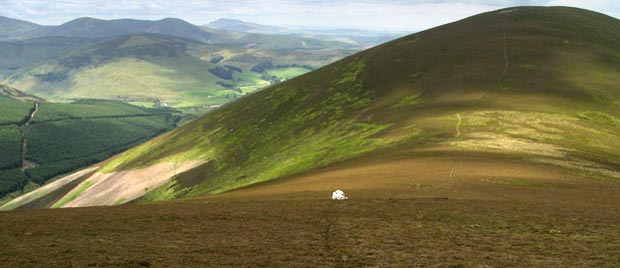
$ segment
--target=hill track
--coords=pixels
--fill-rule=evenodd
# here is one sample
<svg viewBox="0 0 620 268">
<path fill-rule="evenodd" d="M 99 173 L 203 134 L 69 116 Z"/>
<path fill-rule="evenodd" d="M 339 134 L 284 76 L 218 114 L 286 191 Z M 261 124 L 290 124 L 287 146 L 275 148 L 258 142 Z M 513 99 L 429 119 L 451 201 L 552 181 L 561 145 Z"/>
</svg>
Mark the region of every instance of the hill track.
<svg viewBox="0 0 620 268">
<path fill-rule="evenodd" d="M 504 68 L 502 74 L 502 80 L 504 79 L 507 73 L 509 65 L 509 61 L 507 51 L 507 40 L 506 25 L 502 26 L 503 34 L 503 49 L 504 63 L 505 61 Z"/>
<path fill-rule="evenodd" d="M 40 105 L 39 102 L 35 102 L 33 107 L 24 123 L 20 126 L 20 132 L 22 136 L 22 140 L 21 161 L 21 166 L 22 170 L 37 165 L 27 160 L 27 141 L 25 132 L 25 128 L 28 127 L 31 122 L 34 118 L 36 114 L 39 110 Z"/>
</svg>

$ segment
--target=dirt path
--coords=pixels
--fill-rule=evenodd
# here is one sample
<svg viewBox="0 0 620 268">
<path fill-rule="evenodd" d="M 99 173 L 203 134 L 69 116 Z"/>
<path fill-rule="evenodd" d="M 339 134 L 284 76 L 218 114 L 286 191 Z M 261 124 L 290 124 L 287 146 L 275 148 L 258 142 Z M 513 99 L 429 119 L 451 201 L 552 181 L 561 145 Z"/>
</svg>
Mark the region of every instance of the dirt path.
<svg viewBox="0 0 620 268">
<path fill-rule="evenodd" d="M 455 155 L 453 160 L 452 161 L 451 170 L 449 176 L 449 178 L 456 178 L 458 169 L 459 162 L 458 159 L 458 155 L 455 151 Z M 457 121 L 456 126 L 456 131 L 455 138 L 460 138 L 461 134 L 460 127 L 462 123 L 462 118 L 460 114 L 456 114 Z"/>
<path fill-rule="evenodd" d="M 456 131 L 455 138 L 459 138 L 461 135 L 460 128 L 461 122 L 462 124 L 462 119 L 460 114 L 456 114 L 457 121 L 456 126 Z"/>
<path fill-rule="evenodd" d="M 453 159 L 452 164 L 451 171 L 449 177 L 450 178 L 456 178 L 458 169 L 458 165 L 459 165 L 458 159 Z"/>
<path fill-rule="evenodd" d="M 33 110 L 31 111 L 29 116 L 26 122 L 25 122 L 24 126 L 28 126 L 30 123 L 34 118 L 39 109 L 39 103 L 35 101 Z"/>
<path fill-rule="evenodd" d="M 35 165 L 35 164 L 31 162 L 26 160 L 27 152 L 27 142 L 26 135 L 23 130 L 23 128 L 27 127 L 34 118 L 39 109 L 39 103 L 35 101 L 34 106 L 29 115 L 27 120 L 23 123 L 20 130 L 22 135 L 22 147 L 21 162 L 21 166 L 22 170 L 31 167 Z"/>
<path fill-rule="evenodd" d="M 503 51 L 505 63 L 504 65 L 504 69 L 502 75 L 502 79 L 505 78 L 507 71 L 508 71 L 509 63 L 507 52 L 507 46 L 506 27 L 504 26 L 502 27 L 503 31 Z"/>
</svg>

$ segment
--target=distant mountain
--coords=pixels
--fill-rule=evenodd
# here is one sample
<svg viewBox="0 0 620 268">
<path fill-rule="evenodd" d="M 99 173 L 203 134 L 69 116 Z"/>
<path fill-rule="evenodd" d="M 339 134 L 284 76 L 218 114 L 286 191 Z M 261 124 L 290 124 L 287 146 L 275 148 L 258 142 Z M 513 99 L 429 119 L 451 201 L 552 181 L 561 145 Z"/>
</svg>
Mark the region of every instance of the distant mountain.
<svg viewBox="0 0 620 268">
<path fill-rule="evenodd" d="M 105 38 L 140 33 L 152 33 L 161 34 L 191 39 L 203 42 L 208 42 L 213 35 L 212 32 L 179 19 L 168 18 L 155 21 L 127 19 L 111 20 L 103 20 L 91 18 L 79 18 L 53 28 L 44 33 L 45 36 L 60 36 L 71 37 L 94 38 Z"/>
<path fill-rule="evenodd" d="M 294 49 L 316 49 L 339 48 L 354 48 L 359 44 L 341 40 L 328 40 L 309 37 L 302 37 L 286 35 L 247 33 L 239 33 L 221 29 L 217 30 L 197 26 L 182 20 L 169 18 L 155 21 L 127 19 L 113 20 L 104 20 L 89 18 L 81 18 L 68 22 L 41 34 L 45 36 L 58 36 L 92 38 L 106 38 L 131 34 L 150 33 L 166 35 L 194 40 L 207 44 L 214 44 L 244 46 L 254 48 L 289 50 Z"/>
<path fill-rule="evenodd" d="M 204 26 L 213 29 L 217 29 L 231 31 L 250 33 L 273 34 L 283 34 L 290 33 L 290 30 L 282 27 L 264 25 L 255 23 L 247 22 L 239 20 L 226 18 L 221 18 Z"/>
<path fill-rule="evenodd" d="M 35 24 L 4 18 L 6 22 L 4 24 L 6 29 L 4 35 L 0 30 L 0 40 L 21 40 L 40 37 L 74 37 L 94 39 L 101 39 L 126 35 L 148 33 L 158 34 L 194 40 L 207 44 L 229 45 L 250 48 L 286 50 L 318 50 L 339 48 L 358 49 L 363 46 L 355 41 L 345 38 L 319 38 L 311 36 L 302 36 L 245 32 L 200 27 L 179 19 L 169 18 L 155 21 L 130 19 L 104 20 L 92 18 L 79 18 L 58 26 L 39 26 Z M 260 28 L 258 24 L 244 23 Z M 264 26 L 268 28 L 272 26 Z"/>
<path fill-rule="evenodd" d="M 44 28 L 44 26 L 39 25 L 29 22 L 0 16 L 0 39 L 6 39 L 21 36 L 38 29 Z"/>
<path fill-rule="evenodd" d="M 95 41 L 91 39 L 78 38 L 74 37 L 44 37 L 38 38 L 14 41 L 0 41 L 0 73 L 0 77 L 35 63 L 47 60 L 61 55 L 68 52 L 94 43 Z"/>
<path fill-rule="evenodd" d="M 327 40 L 354 43 L 364 47 L 377 45 L 395 39 L 404 35 L 404 33 L 399 33 L 380 31 L 363 30 L 359 29 L 333 28 L 302 27 L 288 28 L 275 26 L 265 25 L 228 18 L 222 18 L 203 26 L 213 29 L 247 33 L 274 34 L 310 38 L 328 41 Z"/>
</svg>

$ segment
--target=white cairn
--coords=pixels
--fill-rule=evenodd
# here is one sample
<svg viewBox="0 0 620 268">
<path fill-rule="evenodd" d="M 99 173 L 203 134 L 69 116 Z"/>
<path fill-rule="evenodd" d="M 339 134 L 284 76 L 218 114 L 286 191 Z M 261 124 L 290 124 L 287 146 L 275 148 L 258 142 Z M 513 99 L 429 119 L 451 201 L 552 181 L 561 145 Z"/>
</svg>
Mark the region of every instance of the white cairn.
<svg viewBox="0 0 620 268">
<path fill-rule="evenodd" d="M 346 197 L 344 192 L 341 190 L 337 190 L 333 192 L 332 196 L 332 200 L 345 200 L 349 198 L 347 197 Z"/>
</svg>

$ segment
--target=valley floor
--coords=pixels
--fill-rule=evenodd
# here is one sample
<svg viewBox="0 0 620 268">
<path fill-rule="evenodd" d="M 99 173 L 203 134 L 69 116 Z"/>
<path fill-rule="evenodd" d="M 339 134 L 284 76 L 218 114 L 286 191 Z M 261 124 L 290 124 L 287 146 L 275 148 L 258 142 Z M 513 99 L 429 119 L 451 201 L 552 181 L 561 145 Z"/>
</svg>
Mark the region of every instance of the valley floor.
<svg viewBox="0 0 620 268">
<path fill-rule="evenodd" d="M 589 178 L 564 169 L 522 161 L 491 154 L 459 152 L 440 149 L 373 156 L 339 164 L 328 168 L 215 196 L 162 203 L 70 209 L 12 211 L 0 213 L 0 262 L 6 267 L 619 267 L 620 259 L 620 187 L 616 181 Z M 338 188 L 344 190 L 351 199 L 345 201 L 330 201 L 331 192 Z"/>
</svg>

